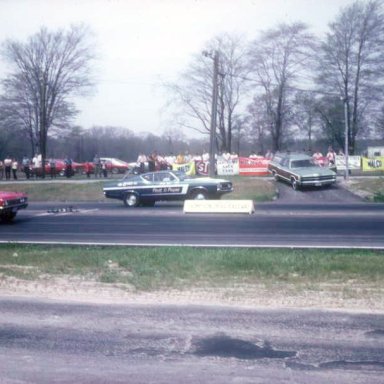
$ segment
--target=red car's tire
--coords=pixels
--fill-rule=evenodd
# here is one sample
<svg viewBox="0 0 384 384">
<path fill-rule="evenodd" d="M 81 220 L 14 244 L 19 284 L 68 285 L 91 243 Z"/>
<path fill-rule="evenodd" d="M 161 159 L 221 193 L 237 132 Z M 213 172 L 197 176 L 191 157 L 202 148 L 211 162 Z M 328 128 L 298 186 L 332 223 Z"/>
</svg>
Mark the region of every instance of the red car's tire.
<svg viewBox="0 0 384 384">
<path fill-rule="evenodd" d="M 6 212 L 8 213 L 4 213 L 1 217 L 1 220 L 4 222 L 11 222 L 16 216 L 16 212 Z"/>
</svg>

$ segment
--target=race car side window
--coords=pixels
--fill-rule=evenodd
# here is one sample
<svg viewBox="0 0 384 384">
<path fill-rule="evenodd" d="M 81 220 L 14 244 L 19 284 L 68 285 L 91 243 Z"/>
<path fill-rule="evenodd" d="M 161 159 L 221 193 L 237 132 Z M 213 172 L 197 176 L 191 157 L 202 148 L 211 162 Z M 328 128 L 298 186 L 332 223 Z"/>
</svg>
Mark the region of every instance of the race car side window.
<svg viewBox="0 0 384 384">
<path fill-rule="evenodd" d="M 157 182 L 162 182 L 164 177 L 164 174 L 162 173 L 155 173 L 154 176 L 154 181 Z"/>
<path fill-rule="evenodd" d="M 157 173 L 154 173 L 154 181 L 157 182 L 169 182 L 173 180 L 174 180 L 174 176 L 171 173 L 167 172 L 161 172 Z"/>
<path fill-rule="evenodd" d="M 147 183 L 148 182 L 152 182 L 153 180 L 153 175 L 152 173 L 148 173 L 148 174 L 141 175 L 141 177 L 143 180 L 143 181 Z"/>
<path fill-rule="evenodd" d="M 171 173 L 165 173 L 163 176 L 163 177 L 162 181 L 165 182 L 173 182 L 177 180 L 177 178 Z"/>
</svg>

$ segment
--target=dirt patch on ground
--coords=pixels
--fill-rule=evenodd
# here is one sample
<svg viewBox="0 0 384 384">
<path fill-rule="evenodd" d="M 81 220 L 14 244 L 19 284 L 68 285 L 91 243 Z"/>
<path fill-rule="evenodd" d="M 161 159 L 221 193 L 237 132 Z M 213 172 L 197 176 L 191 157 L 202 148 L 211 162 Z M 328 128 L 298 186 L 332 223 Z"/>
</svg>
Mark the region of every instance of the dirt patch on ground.
<svg viewBox="0 0 384 384">
<path fill-rule="evenodd" d="M 137 292 L 132 286 L 125 284 L 110 284 L 102 283 L 83 278 L 70 276 L 45 276 L 37 280 L 26 280 L 0 275 L 0 296 L 27 297 L 82 302 L 117 304 L 153 304 L 176 305 L 210 305 L 231 306 L 253 308 L 261 307 L 276 308 L 306 308 L 337 309 L 370 312 L 384 312 L 384 293 L 382 287 L 371 285 L 358 286 L 352 282 L 343 286 L 332 284 L 319 284 L 308 287 L 285 284 L 236 284 L 225 287 L 198 287 L 181 290 L 172 289 L 150 292 Z"/>
</svg>

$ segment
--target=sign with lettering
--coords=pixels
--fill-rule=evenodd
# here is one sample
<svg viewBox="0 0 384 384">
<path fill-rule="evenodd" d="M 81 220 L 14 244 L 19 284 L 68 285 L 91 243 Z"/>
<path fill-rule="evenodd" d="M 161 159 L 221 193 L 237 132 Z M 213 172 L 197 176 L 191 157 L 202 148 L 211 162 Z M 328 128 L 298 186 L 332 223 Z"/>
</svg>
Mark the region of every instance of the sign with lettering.
<svg viewBox="0 0 384 384">
<path fill-rule="evenodd" d="M 170 187 L 157 187 L 152 189 L 152 193 L 155 194 L 168 194 L 181 193 L 182 191 L 182 187 L 174 187 L 168 186 Z"/>
<path fill-rule="evenodd" d="M 381 157 L 362 158 L 362 169 L 364 172 L 369 171 L 383 171 L 384 169 L 384 156 L 379 156 Z"/>
<path fill-rule="evenodd" d="M 190 162 L 182 164 L 178 164 L 176 163 L 172 164 L 172 169 L 174 170 L 178 170 L 183 172 L 187 175 L 192 176 L 196 174 L 195 167 L 195 163 L 194 161 L 190 161 Z"/>
<path fill-rule="evenodd" d="M 184 213 L 243 213 L 252 214 L 254 211 L 254 204 L 252 200 L 186 200 L 184 203 Z"/>
<path fill-rule="evenodd" d="M 197 175 L 208 176 L 209 172 L 209 162 L 200 160 L 195 160 L 195 167 L 196 173 Z"/>
<path fill-rule="evenodd" d="M 238 159 L 227 159 L 229 160 L 222 159 L 218 159 L 217 162 L 217 171 L 218 175 L 223 176 L 227 176 L 238 175 L 239 173 L 239 163 Z"/>
<path fill-rule="evenodd" d="M 361 157 L 359 156 L 348 156 L 348 169 L 353 170 L 360 170 L 361 168 Z M 336 166 L 337 170 L 344 170 L 346 169 L 345 162 L 345 158 L 344 154 L 343 156 L 338 155 L 337 157 L 336 155 Z"/>
<path fill-rule="evenodd" d="M 269 175 L 268 166 L 270 160 L 263 157 L 257 158 L 248 158 L 240 157 L 239 160 L 239 173 L 240 175 L 249 176 L 267 176 Z"/>
</svg>

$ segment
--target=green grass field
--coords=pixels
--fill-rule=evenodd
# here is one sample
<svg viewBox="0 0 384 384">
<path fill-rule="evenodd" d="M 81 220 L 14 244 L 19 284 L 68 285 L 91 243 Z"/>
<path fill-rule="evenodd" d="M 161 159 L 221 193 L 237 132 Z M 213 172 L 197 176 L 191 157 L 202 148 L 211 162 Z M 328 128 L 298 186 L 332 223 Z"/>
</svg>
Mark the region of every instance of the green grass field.
<svg viewBox="0 0 384 384">
<path fill-rule="evenodd" d="M 49 275 L 64 275 L 87 276 L 89 279 L 102 282 L 131 284 L 137 290 L 154 290 L 164 288 L 183 288 L 203 285 L 216 286 L 225 286 L 240 282 L 247 284 L 264 283 L 310 284 L 328 282 L 343 284 L 353 281 L 359 284 L 377 284 L 384 287 L 384 252 L 363 250 L 323 250 L 281 249 L 211 249 L 176 247 L 149 248 L 111 247 L 100 247 L 17 245 L 0 245 L 0 275 L 12 276 L 25 279 L 37 279 Z"/>
<path fill-rule="evenodd" d="M 364 196 L 367 200 L 375 202 L 384 202 L 384 177 L 378 177 L 368 178 L 361 178 L 351 179 L 349 188 L 353 191 L 358 191 L 360 195 Z"/>
</svg>

